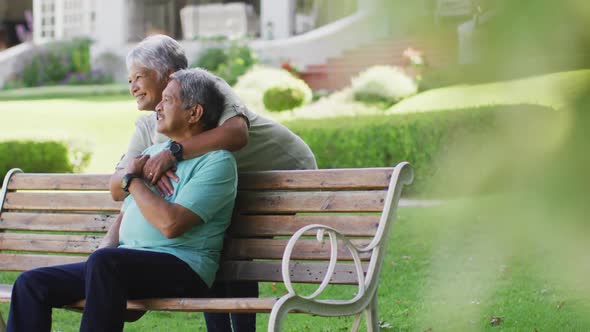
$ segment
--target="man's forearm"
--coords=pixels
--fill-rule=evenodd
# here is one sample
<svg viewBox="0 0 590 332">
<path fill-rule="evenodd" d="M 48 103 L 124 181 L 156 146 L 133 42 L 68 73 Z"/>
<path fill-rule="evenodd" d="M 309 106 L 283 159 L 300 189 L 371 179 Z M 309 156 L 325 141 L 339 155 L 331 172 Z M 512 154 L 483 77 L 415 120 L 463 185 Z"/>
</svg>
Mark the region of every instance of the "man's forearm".
<svg viewBox="0 0 590 332">
<path fill-rule="evenodd" d="M 112 198 L 116 201 L 120 201 L 124 200 L 128 193 L 125 192 L 121 187 L 121 180 L 125 174 L 125 170 L 117 170 L 110 178 L 110 190 Z"/>
<path fill-rule="evenodd" d="M 166 238 L 173 238 L 181 235 L 200 221 L 199 217 L 185 208 L 176 204 L 170 203 L 149 189 L 146 184 L 138 179 L 134 179 L 130 184 L 129 191 L 133 196 L 138 207 L 146 220 L 162 233 Z"/>
</svg>

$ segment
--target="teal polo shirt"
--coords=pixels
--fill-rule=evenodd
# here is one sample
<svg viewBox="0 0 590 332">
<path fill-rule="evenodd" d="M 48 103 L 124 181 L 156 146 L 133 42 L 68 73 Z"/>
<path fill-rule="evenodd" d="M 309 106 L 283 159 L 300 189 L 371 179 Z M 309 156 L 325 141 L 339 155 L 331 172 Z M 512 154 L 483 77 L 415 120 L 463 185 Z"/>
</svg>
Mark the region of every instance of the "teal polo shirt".
<svg viewBox="0 0 590 332">
<path fill-rule="evenodd" d="M 230 152 L 223 150 L 208 153 L 200 157 L 182 161 L 177 164 L 176 174 L 180 179 L 178 183 L 173 181 L 174 191 L 173 195 L 164 197 L 168 202 L 178 204 L 190 210 L 199 216 L 204 221 L 196 225 L 179 237 L 168 239 L 145 219 L 131 194 L 125 199 L 122 209 L 124 213 L 119 233 L 119 248 L 146 250 L 171 254 L 186 262 L 201 278 L 210 288 L 219 266 L 219 259 L 223 244 L 224 234 L 229 225 L 233 210 L 237 189 L 237 169 L 235 159 Z M 155 155 L 169 146 L 170 141 L 152 146 L 145 150 L 143 154 Z"/>
</svg>

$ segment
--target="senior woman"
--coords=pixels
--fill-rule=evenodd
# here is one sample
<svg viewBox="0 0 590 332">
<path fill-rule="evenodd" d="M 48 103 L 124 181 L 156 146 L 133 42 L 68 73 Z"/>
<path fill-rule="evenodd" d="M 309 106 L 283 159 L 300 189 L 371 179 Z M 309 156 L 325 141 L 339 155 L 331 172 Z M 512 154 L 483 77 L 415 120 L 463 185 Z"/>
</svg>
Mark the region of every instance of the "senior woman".
<svg viewBox="0 0 590 332">
<path fill-rule="evenodd" d="M 217 78 L 216 87 L 225 97 L 224 108 L 217 127 L 185 140 L 172 142 L 167 149 L 151 157 L 144 166 L 143 173 L 144 179 L 157 186 L 162 195 L 172 195 L 173 189 L 171 182 L 179 180 L 174 173 L 176 162 L 197 157 L 214 150 L 225 149 L 233 152 L 240 172 L 251 171 L 272 170 L 317 169 L 314 155 L 305 142 L 283 125 L 249 111 L 224 80 Z M 180 44 L 172 38 L 162 35 L 153 35 L 140 42 L 128 55 L 126 61 L 129 77 L 130 92 L 136 99 L 138 110 L 153 111 L 161 99 L 161 94 L 173 72 L 187 67 L 187 58 Z M 151 112 L 137 119 L 135 131 L 131 138 L 127 152 L 116 166 L 117 170 L 111 178 L 111 192 L 114 199 L 122 199 L 125 195 L 120 185 L 123 174 L 122 169 L 146 148 L 168 139 L 156 132 L 156 114 Z M 208 332 L 231 331 L 239 332 L 246 331 L 255 331 L 256 315 L 250 314 L 205 313 Z M 258 283 L 229 283 L 217 282 L 212 291 L 215 297 L 258 297 Z"/>
</svg>

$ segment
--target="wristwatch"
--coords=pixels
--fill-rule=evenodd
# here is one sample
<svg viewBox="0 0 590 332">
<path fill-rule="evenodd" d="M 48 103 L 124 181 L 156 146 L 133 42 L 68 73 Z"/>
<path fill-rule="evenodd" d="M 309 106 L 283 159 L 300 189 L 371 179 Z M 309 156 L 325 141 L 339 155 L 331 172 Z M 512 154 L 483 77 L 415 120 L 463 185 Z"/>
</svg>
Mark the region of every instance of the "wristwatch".
<svg viewBox="0 0 590 332">
<path fill-rule="evenodd" d="M 175 141 L 172 141 L 169 146 L 168 148 L 169 150 L 178 162 L 182 161 L 183 159 L 183 146 L 179 143 Z"/>
<path fill-rule="evenodd" d="M 137 178 L 141 178 L 141 176 L 134 174 L 128 173 L 130 174 L 125 174 L 121 180 L 121 187 L 125 192 L 129 192 L 129 187 L 133 179 Z"/>
</svg>

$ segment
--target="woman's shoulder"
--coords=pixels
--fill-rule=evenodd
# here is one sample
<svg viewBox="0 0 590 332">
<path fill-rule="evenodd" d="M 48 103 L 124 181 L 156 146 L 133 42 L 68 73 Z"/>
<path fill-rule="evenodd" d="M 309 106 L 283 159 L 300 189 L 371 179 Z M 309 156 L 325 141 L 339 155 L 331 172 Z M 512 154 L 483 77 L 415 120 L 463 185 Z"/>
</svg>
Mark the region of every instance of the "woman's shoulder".
<svg viewBox="0 0 590 332">
<path fill-rule="evenodd" d="M 140 115 L 135 121 L 135 125 L 137 126 L 141 126 L 150 128 L 155 127 L 156 121 L 156 112 L 148 112 L 150 113 Z"/>
</svg>

